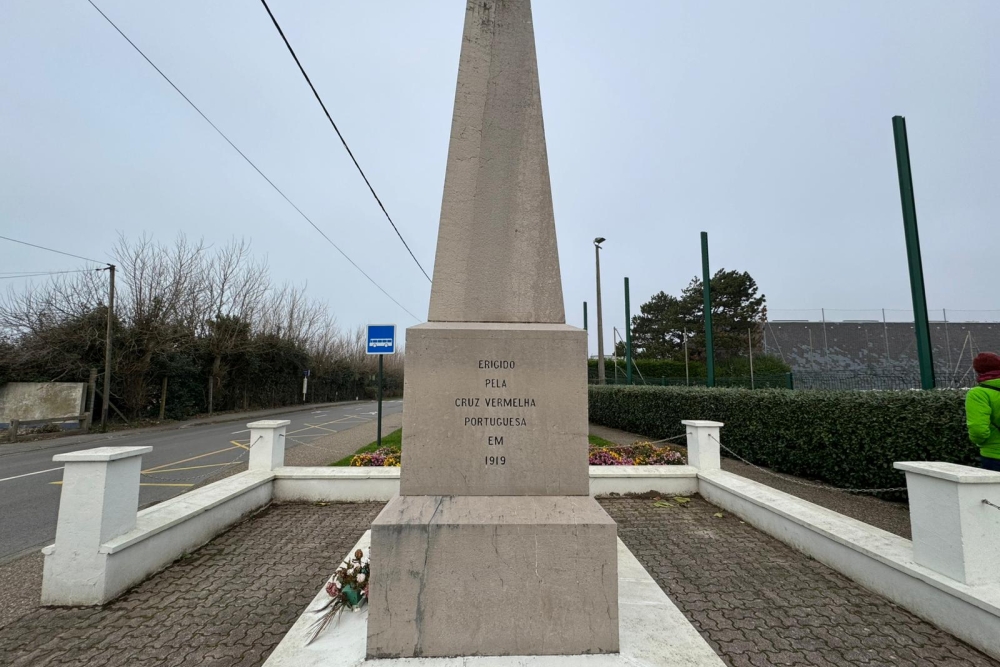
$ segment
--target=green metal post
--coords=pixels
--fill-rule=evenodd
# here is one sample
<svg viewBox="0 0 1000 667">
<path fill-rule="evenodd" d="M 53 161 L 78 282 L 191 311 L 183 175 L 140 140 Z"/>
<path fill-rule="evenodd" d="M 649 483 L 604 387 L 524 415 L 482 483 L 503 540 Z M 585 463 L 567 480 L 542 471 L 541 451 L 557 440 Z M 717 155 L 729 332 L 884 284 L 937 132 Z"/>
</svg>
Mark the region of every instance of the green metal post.
<svg viewBox="0 0 1000 667">
<path fill-rule="evenodd" d="M 714 347 L 713 340 L 710 278 L 708 236 L 706 232 L 701 232 L 701 243 L 703 278 L 704 311 L 705 331 L 707 387 L 715 387 Z"/>
<path fill-rule="evenodd" d="M 631 327 L 629 277 L 624 277 L 625 303 L 626 325 L 626 382 L 629 386 L 633 384 L 632 377 L 632 336 Z"/>
<path fill-rule="evenodd" d="M 894 116 L 892 120 L 903 218 L 916 332 L 918 357 L 920 365 L 921 383 L 923 389 L 933 389 L 935 385 L 929 324 L 916 213 L 907 135 L 905 120 L 902 116 Z"/>
<path fill-rule="evenodd" d="M 587 303 L 585 300 L 583 303 L 583 328 L 585 331 L 588 330 L 587 311 Z"/>
<path fill-rule="evenodd" d="M 378 384 L 377 395 L 378 399 L 377 412 L 377 448 L 381 448 L 382 432 L 382 410 L 383 388 L 383 359 L 384 355 L 380 354 L 378 356 Z"/>
</svg>

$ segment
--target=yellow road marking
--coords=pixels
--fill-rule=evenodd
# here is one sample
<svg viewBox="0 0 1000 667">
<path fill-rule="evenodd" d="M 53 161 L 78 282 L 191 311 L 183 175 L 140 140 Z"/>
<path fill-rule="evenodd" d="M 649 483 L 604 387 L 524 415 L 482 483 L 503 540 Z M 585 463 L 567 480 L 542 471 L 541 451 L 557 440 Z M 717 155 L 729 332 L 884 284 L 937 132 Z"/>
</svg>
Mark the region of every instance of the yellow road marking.
<svg viewBox="0 0 1000 667">
<path fill-rule="evenodd" d="M 237 447 L 229 447 L 224 449 L 218 450 L 204 454 L 173 462 L 153 467 L 142 471 L 144 473 L 146 473 L 168 467 L 210 456 L 235 449 Z"/>
<path fill-rule="evenodd" d="M 238 447 L 245 449 L 245 450 L 249 450 L 249 446 L 236 441 L 231 439 L 230 443 Z"/>
<path fill-rule="evenodd" d="M 195 484 L 176 483 L 140 483 L 140 486 L 159 487 L 191 487 Z M 62 480 L 57 482 L 50 482 L 50 484 L 55 485 L 61 485 L 63 484 Z"/>
<path fill-rule="evenodd" d="M 159 469 L 146 474 L 155 474 L 173 472 L 188 470 L 201 469 L 215 467 L 223 467 L 232 465 L 232 463 L 221 463 L 217 464 L 209 464 L 197 466 L 192 466 L 175 468 Z"/>
</svg>

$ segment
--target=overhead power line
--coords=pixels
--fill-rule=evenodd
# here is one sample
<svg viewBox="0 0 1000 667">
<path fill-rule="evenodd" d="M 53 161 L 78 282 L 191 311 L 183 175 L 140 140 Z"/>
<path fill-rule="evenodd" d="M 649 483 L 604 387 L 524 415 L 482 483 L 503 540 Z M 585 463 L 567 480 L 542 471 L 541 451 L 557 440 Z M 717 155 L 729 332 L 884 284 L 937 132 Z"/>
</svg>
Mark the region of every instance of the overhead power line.
<svg viewBox="0 0 1000 667">
<path fill-rule="evenodd" d="M 288 203 L 333 247 L 373 285 L 400 308 L 418 322 L 421 320 L 394 298 L 372 278 L 316 225 L 258 166 L 224 134 L 215 123 L 211 121 L 191 99 L 185 94 L 92 0 L 87 0 L 101 15 L 129 44 L 219 135 Z"/>
<path fill-rule="evenodd" d="M 27 278 L 65 274 L 88 273 L 95 271 L 103 271 L 106 269 L 100 269 L 71 270 L 51 271 L 5 272 L 0 273 L 0 279 L 10 279 Z"/>
<path fill-rule="evenodd" d="M 412 251 L 398 229 L 347 143 L 320 96 L 271 10 L 265 0 L 260 0 L 294 60 L 338 137 L 381 210 L 404 246 L 427 280 L 432 280 Z"/>
<path fill-rule="evenodd" d="M 93 263 L 107 265 L 109 263 L 91 259 L 70 253 L 39 245 L 11 238 L 4 236 L 0 236 L 0 239 L 40 249 L 66 256 L 67 256 Z"/>
</svg>

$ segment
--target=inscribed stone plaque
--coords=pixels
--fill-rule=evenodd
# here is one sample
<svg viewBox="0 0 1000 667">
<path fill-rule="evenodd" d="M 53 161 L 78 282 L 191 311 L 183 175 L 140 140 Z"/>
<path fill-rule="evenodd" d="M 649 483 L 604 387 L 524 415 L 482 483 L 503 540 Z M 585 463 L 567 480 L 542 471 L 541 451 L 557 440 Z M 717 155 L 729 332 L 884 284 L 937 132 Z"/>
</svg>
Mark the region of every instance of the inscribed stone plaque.
<svg viewBox="0 0 1000 667">
<path fill-rule="evenodd" d="M 588 495 L 589 489 L 587 450 L 586 333 L 576 328 L 557 324 L 427 323 L 407 330 L 404 418 L 404 456 L 401 477 L 401 495 Z"/>
</svg>

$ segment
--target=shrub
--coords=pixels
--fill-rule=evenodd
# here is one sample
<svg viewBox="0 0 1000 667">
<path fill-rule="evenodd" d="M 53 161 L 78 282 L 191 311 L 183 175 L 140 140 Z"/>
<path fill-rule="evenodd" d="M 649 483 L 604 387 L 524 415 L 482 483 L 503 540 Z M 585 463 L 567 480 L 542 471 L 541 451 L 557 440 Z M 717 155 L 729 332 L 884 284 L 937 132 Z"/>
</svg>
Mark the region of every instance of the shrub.
<svg viewBox="0 0 1000 667">
<path fill-rule="evenodd" d="M 723 444 L 751 462 L 782 472 L 824 481 L 838 487 L 859 489 L 905 487 L 905 476 L 891 467 L 895 461 L 944 461 L 970 465 L 975 461 L 979 451 L 968 441 L 964 410 L 964 391 L 806 391 L 686 388 L 682 387 L 591 386 L 589 396 L 590 420 L 594 423 L 659 439 L 682 433 L 681 419 L 710 419 L 726 423 L 720 435 Z"/>
</svg>

